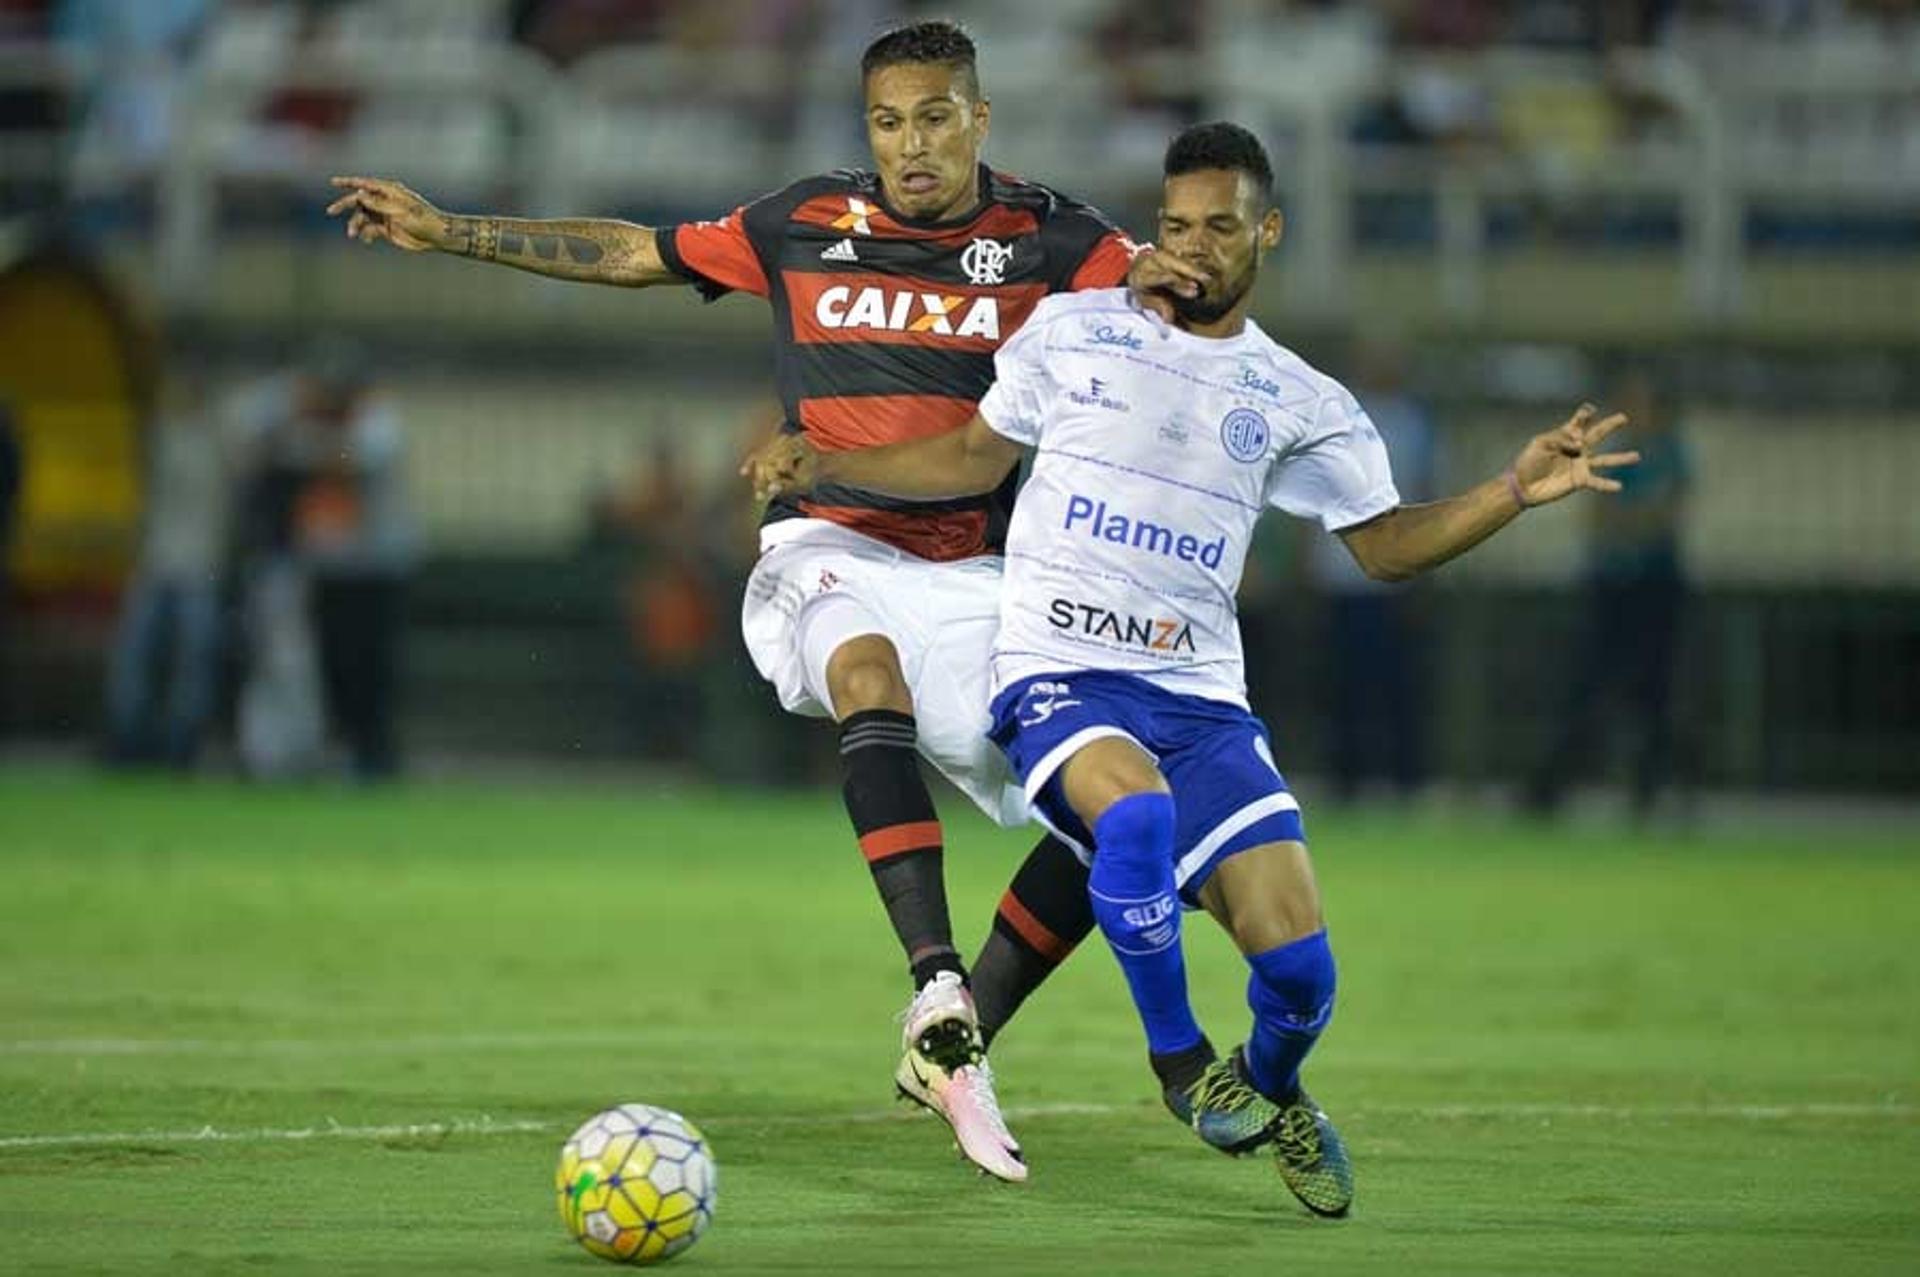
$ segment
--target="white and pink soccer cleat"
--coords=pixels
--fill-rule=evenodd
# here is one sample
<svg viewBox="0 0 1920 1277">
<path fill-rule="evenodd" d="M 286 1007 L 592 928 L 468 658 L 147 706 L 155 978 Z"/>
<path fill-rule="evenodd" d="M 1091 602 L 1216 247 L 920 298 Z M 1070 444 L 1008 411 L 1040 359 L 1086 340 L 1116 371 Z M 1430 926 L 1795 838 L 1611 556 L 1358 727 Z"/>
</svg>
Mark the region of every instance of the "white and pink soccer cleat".
<svg viewBox="0 0 1920 1277">
<path fill-rule="evenodd" d="M 904 1014 L 903 1055 L 895 1074 L 898 1093 L 942 1117 L 952 1129 L 962 1155 L 986 1173 L 1011 1182 L 1025 1181 L 1028 1174 L 1018 1143 L 1007 1128 L 995 1094 L 992 1070 L 985 1057 L 971 997 L 957 973 L 942 972 L 920 990 Z"/>
</svg>

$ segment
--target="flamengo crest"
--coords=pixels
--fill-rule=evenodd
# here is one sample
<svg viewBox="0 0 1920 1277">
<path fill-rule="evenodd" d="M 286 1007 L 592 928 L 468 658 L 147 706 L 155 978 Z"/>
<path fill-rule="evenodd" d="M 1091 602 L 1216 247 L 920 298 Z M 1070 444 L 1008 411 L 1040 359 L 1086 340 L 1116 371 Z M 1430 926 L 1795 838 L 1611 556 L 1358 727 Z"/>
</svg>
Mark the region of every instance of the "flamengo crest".
<svg viewBox="0 0 1920 1277">
<path fill-rule="evenodd" d="M 1013 247 L 990 239 L 978 238 L 972 241 L 961 257 L 961 265 L 970 282 L 978 286 L 997 285 L 1004 282 L 1006 268 L 1013 255 Z"/>
</svg>

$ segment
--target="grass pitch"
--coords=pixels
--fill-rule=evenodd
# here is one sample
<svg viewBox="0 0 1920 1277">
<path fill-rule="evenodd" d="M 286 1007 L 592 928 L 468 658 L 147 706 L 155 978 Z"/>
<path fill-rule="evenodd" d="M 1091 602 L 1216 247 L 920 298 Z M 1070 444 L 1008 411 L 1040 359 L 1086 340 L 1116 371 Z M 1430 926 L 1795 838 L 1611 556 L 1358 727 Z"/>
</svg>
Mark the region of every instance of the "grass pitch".
<svg viewBox="0 0 1920 1277">
<path fill-rule="evenodd" d="M 1341 968 L 1341 1006 L 1308 1077 L 1350 1142 L 1359 1181 L 1355 1216 L 1335 1224 L 1306 1217 L 1263 1162 L 1212 1155 L 1157 1108 L 1119 973 L 1095 940 L 1029 1006 L 995 1051 L 1003 1097 L 1036 1171 L 1021 1188 L 979 1180 L 957 1163 L 939 1126 L 888 1101 L 904 975 L 834 799 L 475 785 L 371 793 L 120 782 L 35 772 L 0 775 L 0 1272 L 601 1272 L 560 1230 L 549 1188 L 558 1142 L 584 1116 L 622 1099 L 672 1105 L 706 1126 L 721 1166 L 716 1226 L 674 1272 L 1256 1273 L 1920 1272 L 1920 848 L 1912 838 L 1785 833 L 1686 838 L 1548 832 L 1505 824 L 1326 815 L 1311 826 Z M 993 831 L 949 802 L 949 890 L 970 949 L 1027 838 Z M 1188 930 L 1196 1002 L 1217 1043 L 1243 1034 L 1242 967 L 1208 920 Z"/>
</svg>

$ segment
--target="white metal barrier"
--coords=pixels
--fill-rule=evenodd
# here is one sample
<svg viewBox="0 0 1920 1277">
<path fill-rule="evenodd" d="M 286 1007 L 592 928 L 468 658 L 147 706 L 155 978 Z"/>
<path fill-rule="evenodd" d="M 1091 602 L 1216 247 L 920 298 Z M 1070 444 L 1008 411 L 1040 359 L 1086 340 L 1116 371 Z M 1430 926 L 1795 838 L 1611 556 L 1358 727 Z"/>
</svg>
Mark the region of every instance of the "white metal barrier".
<svg viewBox="0 0 1920 1277">
<path fill-rule="evenodd" d="M 1819 60 L 1770 60 L 1713 78 L 1674 54 L 1638 53 L 1603 61 L 1512 53 L 1276 67 L 1259 53 L 1227 43 L 1200 54 L 1158 54 L 1145 68 L 1159 87 L 1197 95 L 1212 116 L 1241 119 L 1275 141 L 1292 228 L 1288 296 L 1305 311 L 1340 317 L 1355 267 L 1354 200 L 1394 192 L 1430 199 L 1435 212 L 1435 287 L 1448 315 L 1466 321 L 1485 315 L 1490 201 L 1518 196 L 1567 199 L 1625 192 L 1672 200 L 1681 229 L 1676 250 L 1691 319 L 1708 328 L 1741 315 L 1745 215 L 1754 199 L 1792 199 L 1817 207 L 1913 212 L 1920 203 L 1920 64 L 1894 59 L 1836 68 Z M 710 202 L 716 211 L 816 167 L 860 158 L 856 105 L 848 68 L 780 50 L 692 55 L 665 47 L 621 47 L 590 56 L 563 73 L 516 45 L 480 44 L 456 58 L 401 47 L 285 67 L 196 65 L 178 88 L 174 133 L 158 178 L 154 273 L 171 305 L 191 311 L 216 248 L 222 192 L 245 185 L 309 189 L 328 171 L 375 170 L 534 214 L 584 213 L 618 203 Z M 1620 145 L 1581 170 L 1549 174 L 1511 148 L 1363 147 L 1350 139 L 1357 111 L 1415 76 L 1438 71 L 1489 95 L 1521 83 L 1625 88 L 1667 113 L 1662 138 Z M 1058 65 L 996 59 L 990 88 L 1003 104 L 997 123 L 1031 175 L 1096 198 L 1139 187 L 1152 175 L 1115 172 L 1098 133 L 1098 92 L 1078 92 Z M 1894 121 L 1887 146 L 1912 150 L 1901 162 L 1867 166 L 1851 155 L 1783 163 L 1754 142 L 1746 124 L 1803 103 L 1854 105 Z M 350 92 L 360 102 L 347 135 L 304 151 L 249 124 L 266 94 L 289 89 Z M 47 49 L 0 48 L 0 90 L 67 89 L 78 73 Z M 5 133 L 0 148 L 9 178 L 48 180 L 64 163 L 62 138 Z"/>
</svg>

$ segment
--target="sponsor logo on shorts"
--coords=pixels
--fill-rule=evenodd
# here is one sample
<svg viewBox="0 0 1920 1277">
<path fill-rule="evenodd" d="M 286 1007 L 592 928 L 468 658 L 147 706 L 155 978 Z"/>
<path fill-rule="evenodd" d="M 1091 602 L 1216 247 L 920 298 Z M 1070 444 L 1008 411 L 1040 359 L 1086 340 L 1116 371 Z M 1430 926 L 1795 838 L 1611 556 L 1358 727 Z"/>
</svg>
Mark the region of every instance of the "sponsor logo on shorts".
<svg viewBox="0 0 1920 1277">
<path fill-rule="evenodd" d="M 1069 695 L 1071 686 L 1064 682 L 1039 681 L 1030 685 L 1023 695 L 1016 715 L 1021 727 L 1034 728 L 1045 723 L 1059 710 L 1080 706 L 1083 702 Z"/>
<path fill-rule="evenodd" d="M 1076 494 L 1070 495 L 1061 528 L 1097 540 L 1184 562 L 1196 563 L 1215 571 L 1221 567 L 1226 545 L 1226 535 L 1204 542 L 1196 536 L 1148 519 L 1133 517 L 1112 509 L 1107 502 Z"/>
<path fill-rule="evenodd" d="M 1196 652 L 1196 646 L 1190 624 L 1179 618 L 1138 617 L 1098 606 L 1060 598 L 1050 600 L 1047 615 L 1048 623 L 1056 629 L 1081 635 L 1113 645 L 1169 655 Z"/>
</svg>

